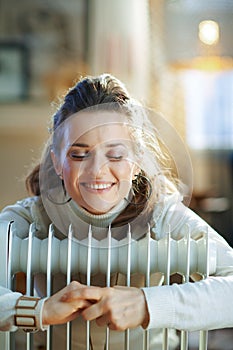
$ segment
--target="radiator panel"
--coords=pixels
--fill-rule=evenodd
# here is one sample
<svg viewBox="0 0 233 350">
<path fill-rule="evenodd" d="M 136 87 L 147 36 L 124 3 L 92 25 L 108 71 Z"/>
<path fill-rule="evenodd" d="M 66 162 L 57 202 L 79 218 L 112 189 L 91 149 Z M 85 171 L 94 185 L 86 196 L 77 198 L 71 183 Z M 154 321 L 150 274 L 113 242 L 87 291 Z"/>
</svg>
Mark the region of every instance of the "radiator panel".
<svg viewBox="0 0 233 350">
<path fill-rule="evenodd" d="M 201 278 L 207 278 L 209 273 L 214 274 L 216 267 L 216 252 L 214 243 L 209 241 L 208 231 L 198 240 L 192 240 L 187 226 L 187 234 L 181 240 L 174 240 L 169 233 L 166 237 L 159 240 L 151 238 L 149 225 L 147 234 L 141 239 L 136 241 L 131 238 L 131 228 L 129 224 L 127 236 L 124 240 L 118 241 L 111 236 L 111 228 L 109 228 L 107 237 L 103 240 L 99 241 L 92 237 L 92 227 L 89 227 L 88 236 L 85 240 L 79 241 L 73 237 L 72 224 L 66 237 L 61 240 L 55 237 L 53 225 L 50 225 L 48 237 L 44 239 L 37 238 L 34 224 L 30 225 L 28 236 L 23 239 L 18 237 L 13 224 L 0 222 L 1 236 L 3 240 L 0 253 L 3 268 L 1 269 L 0 278 L 1 285 L 14 289 L 12 276 L 18 271 L 26 273 L 26 294 L 31 295 L 35 294 L 34 283 L 34 276 L 39 273 L 43 273 L 46 277 L 46 296 L 50 296 L 52 292 L 52 282 L 54 274 L 61 273 L 65 275 L 67 285 L 71 282 L 73 276 L 81 273 L 86 276 L 86 284 L 91 286 L 91 277 L 97 273 L 105 274 L 106 286 L 111 286 L 111 275 L 116 272 L 125 275 L 125 285 L 130 287 L 133 274 L 139 273 L 144 275 L 144 286 L 150 287 L 153 273 L 158 273 L 159 278 L 157 284 L 170 285 L 170 276 L 177 273 L 182 277 L 182 283 L 190 282 L 190 276 L 195 273 Z M 9 332 L 0 332 L 0 344 L 2 349 L 13 350 L 14 348 Z M 72 350 L 72 340 L 73 322 L 66 324 L 66 350 Z M 86 321 L 86 349 L 95 349 L 95 344 L 90 343 L 91 335 L 91 323 Z M 143 337 L 143 350 L 154 350 L 150 345 L 150 331 L 145 329 Z M 180 350 L 188 350 L 188 332 L 182 331 L 180 337 Z M 52 349 L 53 327 L 49 327 L 46 333 L 46 350 Z M 169 330 L 164 328 L 161 349 L 169 350 Z M 199 341 L 199 350 L 207 349 L 207 332 L 201 331 Z M 131 331 L 127 329 L 124 333 L 124 349 L 130 349 L 131 343 Z M 33 350 L 33 334 L 26 334 L 25 350 Z M 111 349 L 111 333 L 107 327 L 105 333 L 105 350 Z"/>
</svg>

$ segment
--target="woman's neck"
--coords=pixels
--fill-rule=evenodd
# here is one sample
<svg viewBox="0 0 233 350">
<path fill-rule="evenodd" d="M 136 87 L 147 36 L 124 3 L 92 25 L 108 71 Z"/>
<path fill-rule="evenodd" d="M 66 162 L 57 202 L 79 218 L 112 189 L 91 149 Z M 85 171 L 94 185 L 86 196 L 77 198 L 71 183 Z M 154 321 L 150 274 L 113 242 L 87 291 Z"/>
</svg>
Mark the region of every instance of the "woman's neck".
<svg viewBox="0 0 233 350">
<path fill-rule="evenodd" d="M 102 214 L 93 214 L 89 212 L 85 209 L 81 207 L 76 203 L 73 201 L 69 202 L 72 209 L 76 214 L 81 219 L 87 223 L 97 227 L 101 227 L 104 228 L 108 227 L 121 212 L 125 209 L 128 204 L 126 200 L 124 199 L 114 207 L 107 212 Z"/>
</svg>

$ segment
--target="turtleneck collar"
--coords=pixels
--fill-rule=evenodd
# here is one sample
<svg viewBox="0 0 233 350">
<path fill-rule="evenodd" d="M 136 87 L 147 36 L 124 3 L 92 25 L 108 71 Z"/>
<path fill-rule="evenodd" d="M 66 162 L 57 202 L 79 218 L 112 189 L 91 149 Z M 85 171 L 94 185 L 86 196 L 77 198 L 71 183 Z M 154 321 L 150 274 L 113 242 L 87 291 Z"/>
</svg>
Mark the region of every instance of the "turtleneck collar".
<svg viewBox="0 0 233 350">
<path fill-rule="evenodd" d="M 110 225 L 119 214 L 127 207 L 128 203 L 126 199 L 124 199 L 120 202 L 108 212 L 103 214 L 93 214 L 89 212 L 85 209 L 81 207 L 75 202 L 73 200 L 69 203 L 71 208 L 76 215 L 82 220 L 87 223 L 97 227 L 106 228 Z"/>
</svg>

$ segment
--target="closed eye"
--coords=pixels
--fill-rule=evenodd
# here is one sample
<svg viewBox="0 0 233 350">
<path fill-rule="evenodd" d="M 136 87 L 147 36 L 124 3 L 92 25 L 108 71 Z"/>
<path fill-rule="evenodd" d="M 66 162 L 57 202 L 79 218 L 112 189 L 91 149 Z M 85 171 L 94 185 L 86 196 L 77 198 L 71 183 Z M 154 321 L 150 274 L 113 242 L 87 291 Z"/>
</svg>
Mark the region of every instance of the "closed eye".
<svg viewBox="0 0 233 350">
<path fill-rule="evenodd" d="M 70 151 L 68 155 L 71 159 L 77 160 L 81 161 L 86 159 L 90 157 L 90 152 L 84 152 L 74 151 Z"/>
<path fill-rule="evenodd" d="M 111 161 L 118 161 L 123 159 L 125 157 L 122 155 L 114 155 L 116 156 L 112 155 L 107 155 L 107 158 Z"/>
<path fill-rule="evenodd" d="M 126 147 L 120 144 L 121 145 L 118 144 L 114 145 L 110 145 L 111 148 L 106 152 L 106 157 L 111 161 L 119 161 L 127 158 L 128 155 L 128 151 Z"/>
</svg>

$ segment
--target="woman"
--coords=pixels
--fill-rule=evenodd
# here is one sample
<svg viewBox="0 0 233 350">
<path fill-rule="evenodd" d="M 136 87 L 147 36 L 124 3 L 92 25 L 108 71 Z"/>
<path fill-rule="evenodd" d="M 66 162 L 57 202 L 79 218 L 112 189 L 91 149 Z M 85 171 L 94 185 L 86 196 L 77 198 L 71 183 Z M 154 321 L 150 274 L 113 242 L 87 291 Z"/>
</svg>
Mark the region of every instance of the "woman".
<svg viewBox="0 0 233 350">
<path fill-rule="evenodd" d="M 175 171 L 170 171 L 174 165 L 169 157 L 169 136 L 165 143 L 161 138 L 163 127 L 155 129 L 148 118 L 149 112 L 136 104 L 120 81 L 107 73 L 101 76 L 84 78 L 68 92 L 53 119 L 52 136 L 48 144 L 40 166 L 37 166 L 27 179 L 27 188 L 33 196 L 4 209 L 0 216 L 1 220 L 12 220 L 16 222 L 18 235 L 25 238 L 30 223 L 35 222 L 39 236 L 43 237 L 47 233 L 49 224 L 54 223 L 57 235 L 65 234 L 71 222 L 73 227 L 75 238 L 81 240 L 87 237 L 88 228 L 91 224 L 94 238 L 100 241 L 106 237 L 110 225 L 114 239 L 120 240 L 125 237 L 129 222 L 131 224 L 133 239 L 139 240 L 146 234 L 149 222 L 151 229 L 151 234 L 156 240 L 164 237 L 169 230 L 174 240 L 184 236 L 188 225 L 193 239 L 198 239 L 208 228 L 211 239 L 215 241 L 217 246 L 217 267 L 214 276 L 194 284 L 149 287 L 145 288 L 119 286 L 103 287 L 98 276 L 93 286 L 87 287 L 80 279 L 61 289 L 60 281 L 57 281 L 59 291 L 49 298 L 26 298 L 20 294 L 1 288 L 0 305 L 6 305 L 0 323 L 0 330 L 13 330 L 17 327 L 26 328 L 25 318 L 13 317 L 17 313 L 20 306 L 26 305 L 32 308 L 33 329 L 45 329 L 49 325 L 63 324 L 75 319 L 79 335 L 78 339 L 72 339 L 79 349 L 85 349 L 85 342 L 81 335 L 85 328 L 82 320 L 95 320 L 92 330 L 91 341 L 94 349 L 103 349 L 105 345 L 104 329 L 96 326 L 107 326 L 112 330 L 134 329 L 132 335 L 134 349 L 142 349 L 140 327 L 151 329 L 151 344 L 160 344 L 159 329 L 164 327 L 189 330 L 222 328 L 233 326 L 233 307 L 231 301 L 233 282 L 233 251 L 223 239 L 201 219 L 181 203 L 185 200 L 181 195 L 187 196 L 186 190 L 177 179 L 186 159 L 179 159 L 175 156 L 177 162 Z M 111 332 L 112 349 L 119 349 L 123 340 L 121 333 Z M 38 280 L 37 287 L 39 295 L 43 295 L 42 281 Z M 171 333 L 173 348 L 177 345 L 177 339 Z M 186 171 L 187 183 L 190 176 L 190 168 Z M 58 333 L 56 338 L 62 343 Z M 158 116 L 158 124 L 162 123 Z"/>
</svg>

